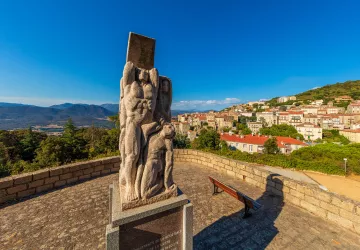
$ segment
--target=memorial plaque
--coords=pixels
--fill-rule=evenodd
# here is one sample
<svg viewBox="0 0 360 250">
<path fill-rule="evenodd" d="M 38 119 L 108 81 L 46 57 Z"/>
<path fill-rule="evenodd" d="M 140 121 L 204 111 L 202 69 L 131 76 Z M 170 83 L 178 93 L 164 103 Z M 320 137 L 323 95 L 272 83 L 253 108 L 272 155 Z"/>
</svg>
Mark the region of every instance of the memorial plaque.
<svg viewBox="0 0 360 250">
<path fill-rule="evenodd" d="M 130 32 L 128 44 L 127 57 L 126 62 L 130 61 L 135 64 L 134 65 L 134 66 L 148 70 L 154 68 L 155 43 L 155 39 L 154 39 Z"/>
<path fill-rule="evenodd" d="M 119 240 L 121 249 L 142 250 L 173 250 L 182 249 L 183 228 L 182 219 L 182 209 L 178 208 L 176 208 L 144 218 L 122 226 L 120 228 L 120 238 Z"/>
</svg>

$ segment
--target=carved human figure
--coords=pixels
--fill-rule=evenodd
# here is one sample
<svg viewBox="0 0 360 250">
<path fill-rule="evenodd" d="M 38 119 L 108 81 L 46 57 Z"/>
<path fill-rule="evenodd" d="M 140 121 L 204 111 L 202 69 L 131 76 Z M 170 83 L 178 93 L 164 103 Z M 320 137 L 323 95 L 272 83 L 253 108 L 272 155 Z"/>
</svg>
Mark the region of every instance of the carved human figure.
<svg viewBox="0 0 360 250">
<path fill-rule="evenodd" d="M 153 196 L 160 190 L 164 187 L 166 192 L 175 188 L 176 188 L 172 178 L 173 160 L 173 155 L 172 140 L 175 135 L 175 130 L 172 124 L 168 123 L 165 123 L 162 128 L 160 132 L 151 136 L 149 140 L 148 146 L 145 151 L 145 164 L 143 174 L 141 181 L 141 196 L 144 200 Z"/>
<path fill-rule="evenodd" d="M 126 115 L 126 120 L 125 129 L 122 140 L 121 150 L 125 157 L 121 172 L 120 182 L 125 182 L 125 193 L 124 197 L 125 201 L 130 201 L 139 198 L 135 190 L 135 183 L 137 163 L 139 158 L 141 146 L 140 144 L 141 140 L 141 124 L 151 109 L 152 105 L 149 100 L 144 98 L 143 82 L 148 81 L 148 74 L 146 70 L 136 69 L 132 63 L 128 62 L 125 66 L 122 82 L 123 100 L 122 99 L 124 109 L 121 113 L 125 112 L 123 119 Z"/>
</svg>

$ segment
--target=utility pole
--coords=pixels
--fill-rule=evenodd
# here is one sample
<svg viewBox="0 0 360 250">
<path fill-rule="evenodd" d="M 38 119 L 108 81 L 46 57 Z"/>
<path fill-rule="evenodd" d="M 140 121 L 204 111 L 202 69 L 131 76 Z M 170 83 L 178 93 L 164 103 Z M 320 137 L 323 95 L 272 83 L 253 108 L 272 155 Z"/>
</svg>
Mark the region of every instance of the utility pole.
<svg viewBox="0 0 360 250">
<path fill-rule="evenodd" d="M 347 158 L 344 158 L 344 162 L 345 172 L 345 177 L 347 173 Z"/>
</svg>

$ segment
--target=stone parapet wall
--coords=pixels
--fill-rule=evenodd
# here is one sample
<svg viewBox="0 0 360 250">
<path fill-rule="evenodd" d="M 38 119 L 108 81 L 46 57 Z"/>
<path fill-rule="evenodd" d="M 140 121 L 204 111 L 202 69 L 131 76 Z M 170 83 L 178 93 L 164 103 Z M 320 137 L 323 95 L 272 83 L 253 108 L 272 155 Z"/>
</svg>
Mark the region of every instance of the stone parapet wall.
<svg viewBox="0 0 360 250">
<path fill-rule="evenodd" d="M 52 168 L 48 168 L 33 172 L 16 175 L 0 179 L 0 204 L 8 201 L 26 197 L 35 194 L 40 193 L 64 186 L 76 183 L 95 177 L 106 175 L 110 173 L 118 172 L 120 167 L 120 157 L 117 156 L 111 157 L 88 161 L 75 163 Z"/>
<path fill-rule="evenodd" d="M 180 162 L 194 162 L 238 178 L 273 194 L 282 196 L 284 201 L 300 207 L 318 216 L 322 217 L 350 230 L 360 234 L 360 202 L 349 199 L 343 196 L 322 190 L 316 185 L 296 181 L 260 168 L 261 164 L 256 164 L 238 161 L 213 154 L 195 150 L 186 150 L 178 149 L 174 151 L 175 161 Z"/>
</svg>

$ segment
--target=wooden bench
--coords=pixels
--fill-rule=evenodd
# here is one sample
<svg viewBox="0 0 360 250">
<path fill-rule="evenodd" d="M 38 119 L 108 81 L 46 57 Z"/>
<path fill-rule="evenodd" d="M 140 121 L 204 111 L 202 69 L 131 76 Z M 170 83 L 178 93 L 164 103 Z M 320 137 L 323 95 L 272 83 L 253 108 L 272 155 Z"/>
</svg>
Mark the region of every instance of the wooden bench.
<svg viewBox="0 0 360 250">
<path fill-rule="evenodd" d="M 259 209 L 262 205 L 254 200 L 238 191 L 230 186 L 227 185 L 209 176 L 210 181 L 214 186 L 214 190 L 213 195 L 220 193 L 218 190 L 218 188 L 222 189 L 225 192 L 229 194 L 238 200 L 245 204 L 245 213 L 243 217 L 244 218 L 246 218 L 250 216 L 249 210 L 252 209 L 255 211 Z"/>
</svg>

